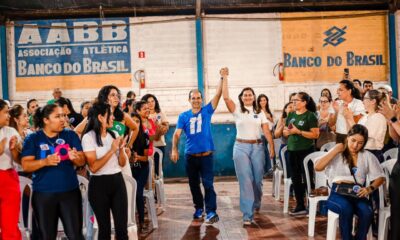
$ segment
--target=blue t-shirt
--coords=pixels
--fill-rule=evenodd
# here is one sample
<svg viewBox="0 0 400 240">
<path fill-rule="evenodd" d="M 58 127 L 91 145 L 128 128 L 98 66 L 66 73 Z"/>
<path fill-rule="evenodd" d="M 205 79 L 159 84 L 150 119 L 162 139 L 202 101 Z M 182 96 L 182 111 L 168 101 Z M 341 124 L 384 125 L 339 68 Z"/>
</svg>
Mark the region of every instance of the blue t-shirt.
<svg viewBox="0 0 400 240">
<path fill-rule="evenodd" d="M 75 189 L 79 187 L 77 176 L 73 164 L 68 157 L 68 148 L 76 148 L 77 151 L 82 151 L 82 147 L 81 142 L 77 134 L 73 131 L 66 129 L 64 129 L 57 137 L 49 138 L 44 134 L 43 130 L 40 130 L 27 136 L 24 142 L 23 149 L 20 157 L 35 156 L 35 160 L 43 159 L 52 154 L 58 152 L 61 158 L 61 162 L 56 166 L 46 166 L 34 172 L 32 176 L 33 186 L 33 191 L 40 192 L 47 192 L 51 193 L 60 192 L 67 192 Z"/>
<path fill-rule="evenodd" d="M 211 102 L 200 109 L 199 113 L 193 114 L 192 110 L 189 110 L 180 114 L 178 120 L 176 128 L 179 129 L 183 129 L 187 138 L 185 148 L 185 154 L 193 154 L 205 152 L 210 151 L 214 151 L 214 146 L 211 131 L 211 118 L 214 111 Z"/>
</svg>

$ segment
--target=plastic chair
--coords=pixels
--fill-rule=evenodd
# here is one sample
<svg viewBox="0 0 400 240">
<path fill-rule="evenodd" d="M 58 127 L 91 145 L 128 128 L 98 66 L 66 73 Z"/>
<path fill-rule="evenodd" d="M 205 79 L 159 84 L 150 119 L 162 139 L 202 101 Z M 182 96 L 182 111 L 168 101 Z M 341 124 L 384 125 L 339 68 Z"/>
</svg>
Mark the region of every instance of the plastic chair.
<svg viewBox="0 0 400 240">
<path fill-rule="evenodd" d="M 87 229 L 87 210 L 89 205 L 88 198 L 88 189 L 89 181 L 85 177 L 78 175 L 77 176 L 78 180 L 82 198 L 82 206 L 83 220 L 82 231 L 84 236 L 86 235 Z M 66 238 L 66 236 L 64 230 L 63 225 L 60 219 L 58 221 L 58 228 L 57 239 L 61 239 Z"/>
<path fill-rule="evenodd" d="M 24 237 L 29 240 L 32 230 L 32 212 L 33 212 L 31 203 L 32 199 L 32 195 L 33 191 L 32 186 L 32 180 L 28 178 L 21 176 L 19 176 L 19 181 L 21 196 L 20 208 L 19 217 L 19 221 L 18 226 L 24 240 Z M 24 191 L 27 186 L 30 192 L 29 195 L 28 215 L 28 219 L 27 226 L 25 226 L 23 216 L 23 201 Z"/>
<path fill-rule="evenodd" d="M 326 240 L 336 240 L 336 230 L 338 226 L 339 222 L 339 214 L 333 212 L 329 210 L 328 211 L 328 216 L 327 233 Z M 367 237 L 368 240 L 373 240 L 372 228 L 370 227 Z M 354 227 L 354 220 L 353 222 L 353 229 Z"/>
<path fill-rule="evenodd" d="M 123 174 L 123 176 L 126 188 L 127 193 L 128 207 L 127 209 L 128 213 L 128 234 L 129 240 L 137 240 L 138 238 L 137 234 L 136 213 L 136 198 L 137 184 L 135 179 L 129 175 Z M 98 226 L 96 218 L 94 221 L 93 234 L 93 239 L 98 239 L 98 232 L 99 234 Z M 112 217 L 112 213 L 111 212 L 112 239 L 115 239 L 115 231 L 113 219 Z"/>
<path fill-rule="evenodd" d="M 308 232 L 308 236 L 312 237 L 314 236 L 316 215 L 318 202 L 328 199 L 328 196 L 313 196 L 311 193 L 312 189 L 311 188 L 311 184 L 310 175 L 308 167 L 308 162 L 312 161 L 314 165 L 319 158 L 326 154 L 326 152 L 319 151 L 310 154 L 306 156 L 303 162 L 306 177 L 307 185 L 307 191 L 309 206 L 309 211 Z M 315 181 L 315 189 L 322 187 L 327 187 L 327 177 L 324 171 L 314 171 Z"/>
<path fill-rule="evenodd" d="M 387 161 L 389 159 L 397 159 L 398 153 L 398 148 L 392 148 L 388 150 L 383 154 L 384 156 L 384 161 Z"/>
<path fill-rule="evenodd" d="M 282 156 L 281 162 L 283 169 L 283 173 L 284 179 L 283 177 L 284 183 L 284 204 L 283 211 L 284 213 L 288 213 L 289 202 L 290 188 L 291 184 L 292 186 L 292 180 L 288 176 L 287 170 L 285 153 L 287 150 L 287 146 L 285 146 L 285 147 L 281 149 L 281 158 Z"/>
<path fill-rule="evenodd" d="M 148 158 L 149 164 L 149 168 L 148 185 L 148 189 L 145 189 L 144 192 L 144 196 L 147 200 L 148 212 L 149 217 L 152 221 L 153 229 L 159 228 L 158 227 L 157 211 L 156 208 L 155 204 L 154 193 L 152 188 L 153 170 L 153 161 L 154 161 L 152 157 L 150 157 Z"/>
<path fill-rule="evenodd" d="M 388 231 L 388 221 L 390 218 L 391 213 L 390 212 L 390 205 L 386 206 L 385 205 L 385 198 L 388 188 L 389 177 L 395 163 L 396 163 L 397 159 L 391 159 L 382 163 L 381 166 L 385 173 L 386 181 L 387 184 L 385 184 L 386 188 L 383 187 L 383 185 L 379 187 L 379 214 L 378 235 L 378 240 L 382 240 L 387 239 Z"/>
<path fill-rule="evenodd" d="M 280 198 L 280 189 L 283 172 L 282 168 L 280 167 L 278 163 L 279 163 L 278 159 L 279 155 L 279 150 L 282 143 L 281 139 L 279 138 L 277 139 L 273 139 L 274 143 L 274 147 L 276 163 L 275 167 L 273 164 L 273 160 L 271 158 L 271 166 L 274 168 L 272 182 L 272 196 L 276 197 L 275 198 L 275 200 L 279 200 Z"/>
<path fill-rule="evenodd" d="M 155 188 L 158 200 L 158 205 L 162 208 L 164 207 L 166 203 L 165 194 L 164 182 L 163 173 L 163 167 L 162 163 L 163 157 L 163 153 L 160 149 L 155 147 L 154 149 L 153 158 L 154 160 L 154 155 L 157 154 L 159 155 L 159 165 L 158 178 L 155 179 Z"/>
<path fill-rule="evenodd" d="M 329 143 L 324 143 L 326 144 L 322 145 L 320 151 L 323 152 L 327 152 L 331 149 L 336 145 L 336 142 L 327 142 Z"/>
</svg>

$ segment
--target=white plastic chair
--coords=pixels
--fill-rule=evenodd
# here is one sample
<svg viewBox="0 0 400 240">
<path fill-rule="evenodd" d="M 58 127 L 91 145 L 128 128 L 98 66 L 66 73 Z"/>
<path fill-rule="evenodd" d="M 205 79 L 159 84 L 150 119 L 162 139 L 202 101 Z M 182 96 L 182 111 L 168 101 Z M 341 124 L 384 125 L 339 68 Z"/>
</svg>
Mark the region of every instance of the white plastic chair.
<svg viewBox="0 0 400 240">
<path fill-rule="evenodd" d="M 312 161 L 314 165 L 319 158 L 326 154 L 326 152 L 319 151 L 310 154 L 306 156 L 303 162 L 306 177 L 307 185 L 307 191 L 309 206 L 309 211 L 308 232 L 308 236 L 312 237 L 314 236 L 316 215 L 318 203 L 320 201 L 327 200 L 329 196 L 315 196 L 311 195 L 311 184 L 310 175 L 308 167 L 308 162 Z M 322 187 L 327 187 L 327 177 L 324 171 L 314 171 L 315 189 Z"/>
<path fill-rule="evenodd" d="M 32 230 L 32 205 L 31 205 L 33 189 L 32 188 L 32 180 L 28 178 L 21 176 L 19 176 L 19 181 L 21 196 L 20 206 L 19 221 L 18 226 L 21 233 L 23 235 L 23 239 L 26 239 L 25 238 L 29 240 Z M 23 201 L 24 191 L 27 186 L 30 192 L 29 195 L 28 216 L 28 222 L 27 226 L 24 225 L 23 212 Z"/>
<path fill-rule="evenodd" d="M 327 231 L 327 235 L 326 240 L 336 240 L 336 230 L 338 226 L 339 222 L 339 214 L 333 212 L 329 210 L 328 211 L 328 218 Z M 370 227 L 367 237 L 368 240 L 373 240 L 372 228 Z M 353 223 L 353 228 L 355 227 L 354 224 L 354 220 Z"/>
<path fill-rule="evenodd" d="M 387 239 L 388 231 L 388 221 L 390 218 L 391 213 L 390 212 L 390 205 L 386 206 L 385 205 L 385 198 L 388 188 L 389 177 L 395 163 L 396 163 L 397 159 L 391 159 L 382 163 L 381 166 L 385 173 L 386 181 L 387 184 L 385 184 L 386 188 L 382 186 L 379 187 L 379 214 L 378 235 L 378 240 L 382 240 Z"/>
<path fill-rule="evenodd" d="M 280 191 L 281 181 L 283 173 L 283 171 L 280 167 L 280 166 L 273 166 L 273 161 L 271 158 L 271 165 L 274 169 L 272 183 L 272 196 L 276 197 L 275 198 L 275 200 L 279 200 L 280 198 Z M 278 165 L 279 151 L 282 142 L 280 138 L 276 139 L 273 139 L 274 143 L 274 147 L 276 163 Z"/>
<path fill-rule="evenodd" d="M 89 205 L 88 198 L 88 189 L 89 181 L 85 177 L 78 175 L 77 176 L 78 180 L 82 198 L 82 212 L 83 220 L 82 231 L 84 236 L 86 235 L 87 229 L 87 210 Z M 61 239 L 66 238 L 66 236 L 64 230 L 63 225 L 60 219 L 58 221 L 58 228 L 57 239 Z"/>
<path fill-rule="evenodd" d="M 327 152 L 331 149 L 336 145 L 336 142 L 327 142 L 329 143 L 324 143 L 326 144 L 322 145 L 320 151 L 325 152 Z"/>
<path fill-rule="evenodd" d="M 157 212 L 155 204 L 154 193 L 152 188 L 153 170 L 153 158 L 151 157 L 148 158 L 149 166 L 148 186 L 148 189 L 145 189 L 144 192 L 144 197 L 146 198 L 148 209 L 148 215 L 152 222 L 153 228 L 154 229 L 158 228 L 158 223 Z"/>
<path fill-rule="evenodd" d="M 162 163 L 163 157 L 163 153 L 160 149 L 155 147 L 154 149 L 153 158 L 154 160 L 154 155 L 157 154 L 159 155 L 158 161 L 159 161 L 158 177 L 155 180 L 155 188 L 158 200 L 158 205 L 163 209 L 166 203 L 165 194 L 164 182 L 163 173 L 163 167 Z"/>
<path fill-rule="evenodd" d="M 129 240 L 137 240 L 138 238 L 137 234 L 136 213 L 136 200 L 137 184 L 135 179 L 129 175 L 123 174 L 123 176 L 126 188 L 127 193 L 128 207 L 127 209 L 128 213 L 128 234 Z M 94 222 L 93 233 L 93 239 L 98 239 L 99 230 L 96 218 Z M 111 239 L 115 239 L 115 231 L 114 224 L 112 216 L 112 212 L 111 214 L 111 218 L 112 234 Z"/>
<path fill-rule="evenodd" d="M 384 161 L 387 161 L 389 159 L 397 159 L 398 155 L 398 148 L 392 148 L 388 150 L 383 154 L 384 156 Z"/>
<path fill-rule="evenodd" d="M 284 183 L 284 204 L 283 211 L 284 213 L 288 213 L 289 203 L 290 187 L 292 184 L 292 180 L 288 176 L 287 170 L 285 153 L 287 150 L 287 146 L 285 146 L 285 147 L 281 149 L 281 158 L 282 156 L 281 163 L 283 168 L 283 172 L 284 178 L 283 177 Z"/>
</svg>

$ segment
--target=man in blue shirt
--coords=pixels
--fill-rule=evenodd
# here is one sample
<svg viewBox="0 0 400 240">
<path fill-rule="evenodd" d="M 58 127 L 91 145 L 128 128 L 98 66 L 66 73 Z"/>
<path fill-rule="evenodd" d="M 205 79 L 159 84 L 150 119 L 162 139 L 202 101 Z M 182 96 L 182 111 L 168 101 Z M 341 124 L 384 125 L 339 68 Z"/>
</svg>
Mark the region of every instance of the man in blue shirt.
<svg viewBox="0 0 400 240">
<path fill-rule="evenodd" d="M 205 223 L 212 224 L 220 220 L 216 212 L 216 194 L 213 185 L 214 176 L 213 169 L 213 151 L 215 150 L 211 132 L 211 119 L 222 94 L 222 82 L 225 81 L 228 75 L 228 69 L 223 67 L 220 71 L 221 79 L 217 89 L 216 94 L 213 98 L 206 106 L 202 107 L 202 96 L 200 90 L 191 90 L 189 94 L 189 101 L 191 105 L 191 109 L 180 114 L 178 120 L 175 132 L 173 136 L 173 145 L 172 149 L 171 160 L 176 163 L 179 157 L 178 144 L 183 129 L 187 138 L 185 148 L 186 170 L 189 180 L 189 184 L 195 209 L 193 219 L 203 219 L 204 205 L 205 202 L 206 214 Z M 200 187 L 200 176 L 204 188 L 205 196 L 204 199 Z"/>
</svg>

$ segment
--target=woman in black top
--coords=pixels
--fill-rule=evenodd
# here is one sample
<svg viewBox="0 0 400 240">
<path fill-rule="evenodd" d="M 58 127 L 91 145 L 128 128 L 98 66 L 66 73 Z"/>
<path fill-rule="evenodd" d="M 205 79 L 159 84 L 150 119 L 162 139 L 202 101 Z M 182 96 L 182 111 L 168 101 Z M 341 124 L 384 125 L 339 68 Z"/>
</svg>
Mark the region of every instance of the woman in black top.
<svg viewBox="0 0 400 240">
<path fill-rule="evenodd" d="M 149 172 L 148 151 L 150 142 L 148 134 L 145 133 L 143 129 L 141 117 L 137 112 L 132 112 L 131 116 L 133 120 L 139 127 L 139 132 L 132 146 L 132 156 L 130 162 L 132 173 L 133 176 L 137 182 L 137 188 L 136 201 L 139 217 L 139 231 L 142 233 L 146 233 L 148 230 L 147 226 L 144 223 L 144 208 L 143 191 L 148 179 Z"/>
</svg>

